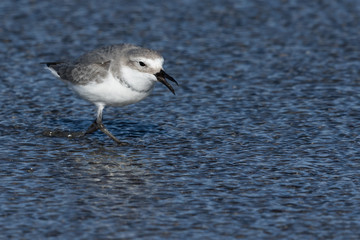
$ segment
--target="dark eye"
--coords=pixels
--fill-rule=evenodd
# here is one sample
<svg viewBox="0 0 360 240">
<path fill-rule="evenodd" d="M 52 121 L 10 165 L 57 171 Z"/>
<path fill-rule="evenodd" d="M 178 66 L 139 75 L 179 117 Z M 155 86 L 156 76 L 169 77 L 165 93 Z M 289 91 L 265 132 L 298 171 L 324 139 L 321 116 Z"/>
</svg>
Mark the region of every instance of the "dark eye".
<svg viewBox="0 0 360 240">
<path fill-rule="evenodd" d="M 139 65 L 144 67 L 145 66 L 147 65 L 143 62 L 141 61 L 140 60 Z"/>
</svg>

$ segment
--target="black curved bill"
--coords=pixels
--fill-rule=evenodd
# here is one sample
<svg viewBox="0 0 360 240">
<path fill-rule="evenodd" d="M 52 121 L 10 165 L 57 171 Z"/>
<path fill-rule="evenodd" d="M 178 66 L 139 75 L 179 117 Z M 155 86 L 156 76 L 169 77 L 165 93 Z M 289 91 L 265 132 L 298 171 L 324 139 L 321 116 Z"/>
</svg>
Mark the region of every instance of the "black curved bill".
<svg viewBox="0 0 360 240">
<path fill-rule="evenodd" d="M 177 81 L 172 77 L 169 75 L 163 70 L 162 70 L 154 75 L 156 76 L 156 77 L 158 81 L 162 83 L 175 95 L 175 90 L 173 88 L 166 80 L 167 79 L 171 81 L 176 83 L 176 85 L 178 85 Z"/>
</svg>

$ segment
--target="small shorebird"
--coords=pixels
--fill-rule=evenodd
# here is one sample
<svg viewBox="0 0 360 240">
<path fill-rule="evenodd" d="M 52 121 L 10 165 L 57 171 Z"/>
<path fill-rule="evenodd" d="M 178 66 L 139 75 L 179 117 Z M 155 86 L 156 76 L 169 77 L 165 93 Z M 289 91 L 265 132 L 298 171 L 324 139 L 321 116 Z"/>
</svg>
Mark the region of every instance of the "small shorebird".
<svg viewBox="0 0 360 240">
<path fill-rule="evenodd" d="M 138 102 L 150 95 L 156 81 L 161 82 L 175 95 L 173 87 L 168 83 L 166 79 L 174 82 L 178 85 L 175 79 L 166 73 L 163 69 L 163 65 L 164 59 L 158 52 L 130 44 L 121 44 L 102 47 L 86 53 L 73 61 L 65 62 L 46 62 L 45 64 L 51 73 L 62 80 L 82 98 L 96 105 L 97 109 L 97 116 L 94 122 L 87 130 L 84 135 L 92 133 L 99 129 L 116 142 L 121 143 L 118 139 L 107 130 L 102 122 L 103 110 L 105 106 L 124 106 Z"/>
</svg>

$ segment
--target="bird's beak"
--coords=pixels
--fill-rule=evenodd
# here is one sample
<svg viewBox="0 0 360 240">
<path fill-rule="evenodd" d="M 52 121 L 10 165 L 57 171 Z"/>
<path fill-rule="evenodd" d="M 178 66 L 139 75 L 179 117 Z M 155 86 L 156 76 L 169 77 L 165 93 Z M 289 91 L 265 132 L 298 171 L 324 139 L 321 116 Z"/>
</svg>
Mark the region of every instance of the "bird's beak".
<svg viewBox="0 0 360 240">
<path fill-rule="evenodd" d="M 165 85 L 175 96 L 175 92 L 173 88 L 166 80 L 167 79 L 171 81 L 176 83 L 177 86 L 178 84 L 174 78 L 169 75 L 163 70 L 162 70 L 154 75 L 156 76 L 156 77 L 158 81 Z"/>
</svg>

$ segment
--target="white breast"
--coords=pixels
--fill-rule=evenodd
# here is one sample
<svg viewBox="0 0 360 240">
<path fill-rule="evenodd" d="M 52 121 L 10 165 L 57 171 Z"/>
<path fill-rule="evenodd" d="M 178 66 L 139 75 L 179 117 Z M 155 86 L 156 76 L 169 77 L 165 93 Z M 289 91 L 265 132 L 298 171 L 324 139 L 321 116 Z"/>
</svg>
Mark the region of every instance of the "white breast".
<svg viewBox="0 0 360 240">
<path fill-rule="evenodd" d="M 123 67 L 121 71 L 122 75 L 122 79 L 135 90 L 140 91 L 148 91 L 148 90 L 153 88 L 155 82 L 157 81 L 155 75 L 139 71 L 126 66 L 124 67 Z"/>
<path fill-rule="evenodd" d="M 70 87 L 84 99 L 91 102 L 95 104 L 101 104 L 113 106 L 123 106 L 138 102 L 142 100 L 148 96 L 153 88 L 155 81 L 148 79 L 152 77 L 144 78 L 144 74 L 138 74 L 138 72 L 124 70 L 123 77 L 125 77 L 125 83 L 117 79 L 110 73 L 107 76 L 102 83 L 98 83 L 94 82 L 86 85 L 70 85 Z"/>
</svg>

